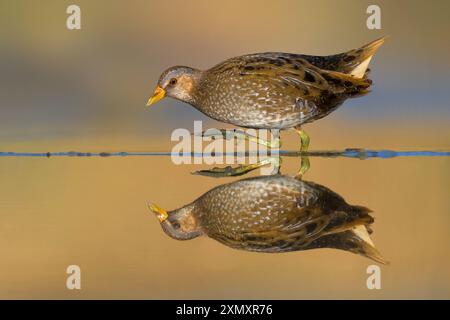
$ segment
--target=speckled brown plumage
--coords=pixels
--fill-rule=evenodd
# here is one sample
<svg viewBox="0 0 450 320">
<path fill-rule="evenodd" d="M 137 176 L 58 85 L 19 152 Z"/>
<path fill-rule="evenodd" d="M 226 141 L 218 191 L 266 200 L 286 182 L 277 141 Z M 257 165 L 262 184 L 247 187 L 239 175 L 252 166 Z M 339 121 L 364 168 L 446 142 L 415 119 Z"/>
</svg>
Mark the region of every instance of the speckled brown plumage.
<svg viewBox="0 0 450 320">
<path fill-rule="evenodd" d="M 161 225 L 166 233 L 176 239 L 190 239 L 202 235 L 206 235 L 232 248 L 262 252 L 283 252 L 327 247 L 341 249 L 361 254 L 380 262 L 385 262 L 373 245 L 368 235 L 369 226 L 374 220 L 369 214 L 370 210 L 364 207 L 348 205 L 344 199 L 324 186 L 283 175 L 275 175 L 244 179 L 219 186 L 209 191 L 187 206 L 170 212 Z"/>
<path fill-rule="evenodd" d="M 359 49 L 331 56 L 314 56 L 273 52 L 246 55 L 229 59 L 203 72 L 189 67 L 172 67 L 165 71 L 159 79 L 157 92 L 159 96 L 150 100 L 150 105 L 166 95 L 190 104 L 213 119 L 243 127 L 277 129 L 285 129 L 298 126 L 322 118 L 334 110 L 348 98 L 367 93 L 371 82 L 367 77 L 367 66 L 372 56 L 385 39 L 379 39 Z"/>
</svg>

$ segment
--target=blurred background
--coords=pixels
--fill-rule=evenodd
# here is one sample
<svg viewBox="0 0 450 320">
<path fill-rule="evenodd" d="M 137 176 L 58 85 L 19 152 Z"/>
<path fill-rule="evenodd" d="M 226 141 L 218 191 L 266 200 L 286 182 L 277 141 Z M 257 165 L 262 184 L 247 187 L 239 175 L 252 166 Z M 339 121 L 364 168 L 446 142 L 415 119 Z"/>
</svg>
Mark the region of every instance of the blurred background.
<svg viewBox="0 0 450 320">
<path fill-rule="evenodd" d="M 322 55 L 337 53 L 361 46 L 381 36 L 390 36 L 371 62 L 372 93 L 361 98 L 350 100 L 329 116 L 305 127 L 312 139 L 311 150 L 340 149 L 351 147 L 404 150 L 423 149 L 449 149 L 450 145 L 450 43 L 445 39 L 450 30 L 449 1 L 275 1 L 107 1 L 12 1 L 0 0 L 0 151 L 171 151 L 170 133 L 180 127 L 193 130 L 193 120 L 204 120 L 204 126 L 222 128 L 228 126 L 210 120 L 188 105 L 167 98 L 151 108 L 145 107 L 161 72 L 172 65 L 186 65 L 205 70 L 227 58 L 247 53 L 276 51 Z M 179 208 L 218 184 L 231 181 L 189 175 L 203 166 L 174 166 L 169 158 L 0 158 L 0 298 L 380 298 L 450 298 L 450 260 L 449 256 L 450 200 L 448 196 L 449 158 L 372 159 L 365 161 L 350 159 L 312 159 L 312 167 L 306 178 L 326 186 L 344 197 L 349 203 L 367 206 L 375 211 L 374 239 L 377 247 L 392 264 L 382 268 L 382 290 L 369 291 L 366 287 L 366 268 L 373 262 L 349 253 L 326 249 L 276 255 L 241 252 L 227 248 L 206 237 L 182 243 L 168 238 L 145 206 L 149 199 L 168 209 Z M 65 269 L 70 264 L 79 264 L 82 271 L 82 291 L 67 291 Z M 366 9 L 371 3 L 381 6 L 382 30 L 368 30 Z M 72 3 L 81 7 L 81 30 L 68 30 L 66 9 Z M 285 148 L 295 149 L 298 142 L 294 133 L 284 133 L 283 140 Z M 299 159 L 287 159 L 283 164 L 284 173 L 295 173 Z"/>
</svg>

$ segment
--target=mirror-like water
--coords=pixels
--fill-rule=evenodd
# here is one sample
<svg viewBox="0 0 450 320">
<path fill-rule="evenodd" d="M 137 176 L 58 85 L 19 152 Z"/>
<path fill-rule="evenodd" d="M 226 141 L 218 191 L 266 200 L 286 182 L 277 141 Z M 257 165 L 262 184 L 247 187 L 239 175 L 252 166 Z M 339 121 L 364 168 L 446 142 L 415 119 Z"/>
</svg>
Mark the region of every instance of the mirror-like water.
<svg viewBox="0 0 450 320">
<path fill-rule="evenodd" d="M 78 157 L 74 154 L 39 153 L 34 145 L 20 147 L 36 154 L 5 154 L 1 157 L 0 246 L 3 258 L 0 269 L 1 295 L 5 297 L 46 297 L 161 298 L 258 298 L 431 297 L 448 297 L 450 283 L 448 250 L 450 225 L 448 187 L 450 157 L 445 153 L 387 153 L 404 157 L 374 157 L 374 151 L 366 152 L 373 157 L 361 157 L 361 151 L 349 150 L 339 154 L 351 157 L 336 157 L 337 153 L 313 152 L 310 156 L 311 167 L 297 187 L 297 195 L 305 194 L 307 198 L 293 196 L 300 208 L 309 205 L 323 221 L 309 230 L 313 233 L 339 227 L 343 220 L 332 222 L 325 213 L 338 211 L 329 208 L 339 206 L 331 199 L 341 199 L 349 204 L 370 208 L 374 222 L 366 221 L 374 246 L 391 265 L 384 266 L 351 252 L 359 249 L 344 242 L 316 235 L 301 245 L 333 247 L 346 246 L 340 250 L 328 248 L 296 251 L 284 253 L 266 253 L 237 250 L 205 236 L 186 241 L 173 240 L 166 235 L 148 206 L 148 202 L 154 202 L 169 211 L 185 206 L 215 187 L 259 176 L 258 169 L 242 177 L 215 178 L 192 175 L 192 171 L 212 168 L 206 165 L 174 165 L 168 155 L 145 156 L 153 153 L 138 152 L 134 156 L 121 153 L 101 154 L 92 147 L 86 148 L 92 157 Z M 259 200 L 244 198 L 252 193 L 242 189 L 229 199 L 216 198 L 213 209 L 222 202 L 229 205 L 225 208 L 240 214 L 253 206 L 250 202 Z M 82 269 L 84 290 L 74 293 L 65 288 L 65 267 L 77 263 Z M 373 264 L 381 265 L 383 290 L 368 290 L 366 268 Z M 292 180 L 300 165 L 300 158 L 293 153 L 283 153 L 281 172 Z M 267 246 L 267 230 L 257 239 L 246 230 L 246 246 Z M 275 227 L 288 229 L 299 225 L 295 221 L 281 219 Z M 288 248 L 286 234 L 277 232 L 282 239 L 272 248 Z M 280 197 L 274 196 L 275 200 L 264 203 L 274 206 L 282 205 Z M 62 142 L 47 150 L 62 150 L 68 142 Z M 214 234 L 213 238 L 226 243 L 222 235 Z M 283 204 L 288 208 L 294 204 L 288 201 Z M 13 145 L 6 150 L 18 150 L 17 146 Z M 233 211 L 242 206 L 241 212 Z"/>
</svg>

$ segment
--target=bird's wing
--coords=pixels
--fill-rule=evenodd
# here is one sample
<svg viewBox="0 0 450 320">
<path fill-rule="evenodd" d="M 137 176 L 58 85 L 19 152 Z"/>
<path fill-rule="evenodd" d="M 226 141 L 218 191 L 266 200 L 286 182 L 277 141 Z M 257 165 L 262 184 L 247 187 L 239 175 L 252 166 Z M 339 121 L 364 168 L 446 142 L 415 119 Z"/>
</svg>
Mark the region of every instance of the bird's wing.
<svg viewBox="0 0 450 320">
<path fill-rule="evenodd" d="M 267 53 L 269 54 L 259 54 L 247 55 L 230 59 L 222 63 L 211 69 L 212 72 L 229 74 L 238 77 L 252 76 L 257 77 L 262 77 L 268 79 L 274 84 L 280 86 L 280 88 L 306 100 L 313 100 L 320 96 L 321 93 L 329 89 L 328 83 L 318 71 L 315 67 L 310 64 L 305 60 L 299 58 L 291 59 L 281 54 Z"/>
<path fill-rule="evenodd" d="M 360 91 L 368 87 L 370 84 L 367 79 L 358 79 L 346 74 L 334 71 L 326 70 L 321 69 L 313 65 L 299 55 L 294 55 L 282 53 L 263 53 L 242 56 L 230 59 L 210 69 L 210 72 L 221 73 L 239 77 L 251 76 L 265 78 L 272 83 L 280 86 L 285 92 L 289 94 L 305 100 L 316 102 L 326 94 L 352 93 L 354 91 Z"/>
<path fill-rule="evenodd" d="M 251 230 L 247 230 L 240 234 L 240 241 L 246 242 L 250 245 L 258 245 L 280 243 L 276 246 L 280 249 L 285 249 L 294 245 L 302 248 L 306 247 L 315 240 L 323 236 L 338 233 L 352 229 L 359 225 L 368 225 L 373 222 L 373 218 L 367 213 L 371 211 L 364 207 L 352 206 L 348 205 L 342 197 L 327 188 L 317 184 L 310 182 L 303 181 L 302 188 L 295 189 L 289 188 L 280 189 L 277 199 L 270 199 L 259 204 L 259 210 L 262 211 L 261 204 L 270 210 L 274 207 L 279 207 L 278 201 L 284 204 L 284 209 L 276 215 L 272 215 L 270 223 L 265 226 Z M 322 202 L 325 197 L 327 199 L 327 203 Z"/>
<path fill-rule="evenodd" d="M 278 224 L 272 224 L 271 228 L 267 229 L 257 230 L 240 234 L 239 241 L 248 243 L 254 245 L 259 243 L 262 244 L 266 244 L 276 242 L 280 243 L 279 247 L 283 247 L 283 243 L 287 246 L 292 245 L 292 242 L 301 247 L 306 246 L 316 239 L 321 236 L 324 230 L 329 224 L 332 218 L 332 215 L 328 215 L 317 208 L 303 208 L 305 209 L 294 210 L 287 214 L 283 215 L 282 219 L 277 219 Z"/>
</svg>

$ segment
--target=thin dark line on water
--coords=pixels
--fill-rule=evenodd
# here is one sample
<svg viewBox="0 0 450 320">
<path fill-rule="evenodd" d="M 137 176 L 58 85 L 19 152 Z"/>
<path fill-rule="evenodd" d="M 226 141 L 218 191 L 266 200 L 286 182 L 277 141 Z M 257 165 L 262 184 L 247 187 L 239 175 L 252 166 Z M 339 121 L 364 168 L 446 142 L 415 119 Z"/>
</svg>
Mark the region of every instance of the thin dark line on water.
<svg viewBox="0 0 450 320">
<path fill-rule="evenodd" d="M 377 158 L 385 159 L 399 157 L 450 157 L 450 151 L 435 151 L 431 150 L 413 151 L 374 150 L 368 149 L 349 149 L 342 150 L 323 150 L 303 152 L 283 150 L 275 150 L 264 152 L 259 151 L 220 153 L 216 153 L 212 155 L 192 152 L 183 153 L 161 152 L 79 152 L 75 151 L 63 152 L 0 152 L 0 157 L 45 157 L 49 158 L 54 157 L 159 157 L 181 156 L 188 157 L 198 157 L 211 156 L 215 157 L 224 156 L 237 156 L 241 157 L 256 156 L 275 156 L 298 157 L 302 156 L 332 158 L 341 157 L 362 159 Z"/>
</svg>

